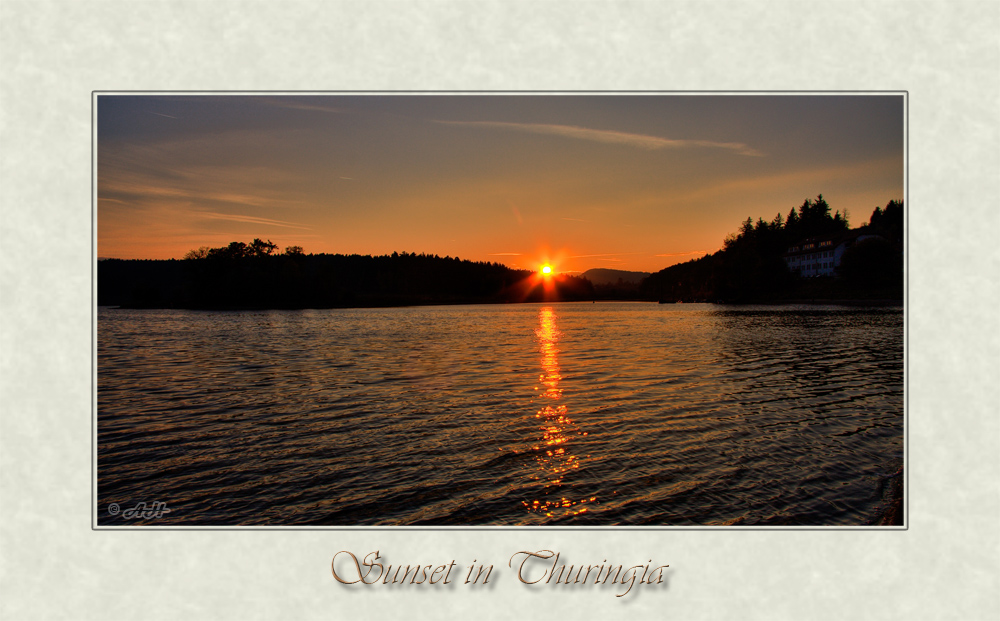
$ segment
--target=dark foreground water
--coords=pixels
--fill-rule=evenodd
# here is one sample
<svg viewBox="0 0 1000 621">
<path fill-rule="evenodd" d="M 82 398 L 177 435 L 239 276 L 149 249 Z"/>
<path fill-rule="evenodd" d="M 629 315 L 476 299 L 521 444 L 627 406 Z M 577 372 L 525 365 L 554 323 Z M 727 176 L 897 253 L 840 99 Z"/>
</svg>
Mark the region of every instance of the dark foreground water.
<svg viewBox="0 0 1000 621">
<path fill-rule="evenodd" d="M 878 513 L 886 480 L 903 465 L 903 314 L 901 309 L 584 303 L 572 304 L 248 312 L 98 309 L 97 512 L 99 524 L 206 525 L 860 525 Z M 125 516 L 139 502 L 170 508 L 158 517 Z"/>
</svg>

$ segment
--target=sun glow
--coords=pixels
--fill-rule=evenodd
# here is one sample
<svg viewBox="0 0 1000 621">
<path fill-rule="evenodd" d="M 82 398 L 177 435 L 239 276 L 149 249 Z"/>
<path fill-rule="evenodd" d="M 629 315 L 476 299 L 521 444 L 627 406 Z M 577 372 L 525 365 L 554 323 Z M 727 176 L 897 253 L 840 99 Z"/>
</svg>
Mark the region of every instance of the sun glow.
<svg viewBox="0 0 1000 621">
<path fill-rule="evenodd" d="M 544 265 L 541 269 L 541 273 L 545 275 L 551 275 L 552 271 L 552 267 L 549 265 Z"/>
</svg>

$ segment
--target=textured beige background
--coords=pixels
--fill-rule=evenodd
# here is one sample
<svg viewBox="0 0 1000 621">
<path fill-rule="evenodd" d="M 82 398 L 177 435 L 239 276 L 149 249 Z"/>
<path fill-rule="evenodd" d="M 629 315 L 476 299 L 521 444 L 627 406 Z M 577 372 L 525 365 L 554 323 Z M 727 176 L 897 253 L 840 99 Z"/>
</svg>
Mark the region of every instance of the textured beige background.
<svg viewBox="0 0 1000 621">
<path fill-rule="evenodd" d="M 998 187 L 1000 179 L 1000 4 L 993 2 L 712 2 L 408 2 L 4 2 L 0 3 L 0 128 L 2 208 L 0 457 L 2 590 L 0 608 L 4 618 L 154 619 L 553 618 L 608 619 L 995 619 L 1000 618 L 998 464 Z M 908 423 L 909 529 L 904 531 L 339 531 L 108 532 L 91 530 L 91 94 L 92 90 L 495 90 L 595 90 L 909 90 L 909 193 Z M 620 599 L 601 589 L 563 591 L 519 585 L 505 565 L 511 552 L 544 548 L 560 550 L 570 561 L 667 562 L 673 567 L 668 589 L 651 589 Z M 490 590 L 343 588 L 329 574 L 330 558 L 342 548 L 363 554 L 376 549 L 402 562 L 489 560 L 497 565 Z"/>
</svg>

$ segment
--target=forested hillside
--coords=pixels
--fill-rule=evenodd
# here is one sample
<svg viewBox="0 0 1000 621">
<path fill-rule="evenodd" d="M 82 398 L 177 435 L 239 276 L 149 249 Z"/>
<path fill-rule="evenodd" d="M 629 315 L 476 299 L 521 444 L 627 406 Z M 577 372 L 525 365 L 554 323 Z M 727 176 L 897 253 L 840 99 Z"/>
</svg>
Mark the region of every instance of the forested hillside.
<svg viewBox="0 0 1000 621">
<path fill-rule="evenodd" d="M 666 301 L 705 301 L 746 302 L 825 298 L 830 299 L 903 299 L 903 202 L 892 200 L 884 208 L 876 207 L 868 223 L 856 229 L 850 229 L 847 213 L 835 212 L 820 194 L 815 200 L 807 200 L 784 216 L 779 212 L 771 221 L 747 219 L 736 232 L 727 237 L 721 250 L 701 258 L 672 266 L 653 274 L 643 282 L 641 291 L 645 298 Z M 872 234 L 879 237 L 854 244 L 846 251 L 837 278 L 801 279 L 788 269 L 783 256 L 791 245 L 810 239 L 844 240 Z"/>
<path fill-rule="evenodd" d="M 543 280 L 532 271 L 511 269 L 499 263 L 476 262 L 427 254 L 397 253 L 381 256 L 320 254 L 304 254 L 300 247 L 289 247 L 280 255 L 273 244 L 258 239 L 250 244 L 235 242 L 220 248 L 203 248 L 191 252 L 182 260 L 103 260 L 98 262 L 98 304 L 135 307 L 223 309 L 234 308 L 312 308 L 568 300 L 591 299 L 593 287 L 585 278 L 558 276 Z"/>
</svg>

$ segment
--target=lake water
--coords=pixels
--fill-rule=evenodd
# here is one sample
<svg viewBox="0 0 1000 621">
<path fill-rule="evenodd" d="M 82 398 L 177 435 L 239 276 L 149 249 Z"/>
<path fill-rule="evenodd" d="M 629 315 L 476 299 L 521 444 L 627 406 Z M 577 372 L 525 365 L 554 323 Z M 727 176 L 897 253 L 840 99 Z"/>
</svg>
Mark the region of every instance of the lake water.
<svg viewBox="0 0 1000 621">
<path fill-rule="evenodd" d="M 797 525 L 832 526 L 865 524 L 884 506 L 885 483 L 903 463 L 903 309 L 626 303 L 566 303 L 331 310 L 218 312 L 98 309 L 97 516 L 100 525 Z M 159 502 L 170 511 L 157 517 L 125 517 L 125 508 Z"/>
</svg>

